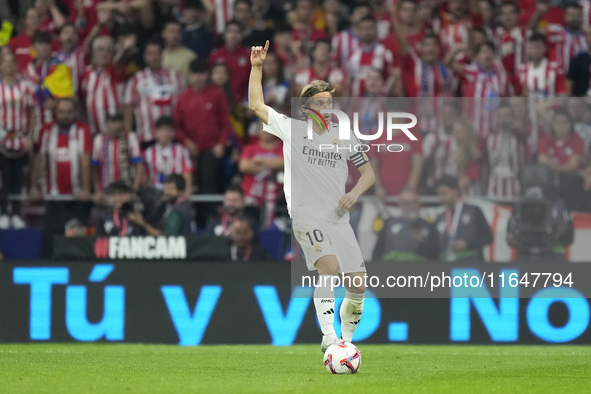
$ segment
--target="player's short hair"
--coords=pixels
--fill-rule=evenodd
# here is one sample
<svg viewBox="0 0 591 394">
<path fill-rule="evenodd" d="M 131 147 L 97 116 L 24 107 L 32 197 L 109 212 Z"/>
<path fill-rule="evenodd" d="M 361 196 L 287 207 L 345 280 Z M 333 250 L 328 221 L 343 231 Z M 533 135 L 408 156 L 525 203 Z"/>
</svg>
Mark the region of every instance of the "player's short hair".
<svg viewBox="0 0 591 394">
<path fill-rule="evenodd" d="M 164 180 L 163 184 L 171 183 L 175 184 L 177 190 L 183 192 L 186 188 L 186 181 L 185 179 L 182 175 L 174 173 L 173 174 L 169 174 Z"/>
<path fill-rule="evenodd" d="M 125 194 L 132 193 L 135 191 L 134 190 L 129 184 L 124 181 L 118 180 L 120 181 L 115 181 L 109 184 L 107 188 L 107 193 L 108 195 L 119 194 Z"/>
<path fill-rule="evenodd" d="M 530 36 L 528 41 L 531 42 L 541 42 L 545 44 L 547 44 L 546 36 L 543 34 L 539 33 L 535 33 Z"/>
<path fill-rule="evenodd" d="M 435 187 L 436 191 L 439 187 L 444 186 L 448 187 L 453 190 L 457 190 L 459 189 L 458 182 L 457 178 L 448 175 L 444 175 L 436 182 Z"/>
<path fill-rule="evenodd" d="M 334 94 L 335 90 L 329 83 L 321 80 L 314 80 L 303 88 L 300 94 L 300 105 L 306 105 L 310 98 L 314 96 L 319 93 L 328 92 L 332 95 Z"/>
<path fill-rule="evenodd" d="M 176 127 L 174 119 L 170 116 L 161 116 L 160 119 L 159 117 L 155 123 L 156 130 L 162 127 L 168 127 L 174 129 Z"/>
<path fill-rule="evenodd" d="M 224 194 L 230 193 L 234 192 L 240 194 L 243 198 L 245 195 L 245 194 L 241 186 L 239 185 L 231 185 L 225 190 Z"/>
<path fill-rule="evenodd" d="M 274 29 L 274 35 L 283 34 L 292 34 L 293 30 L 293 29 L 289 24 L 282 22 L 284 23 L 279 23 Z"/>
<path fill-rule="evenodd" d="M 200 59 L 193 59 L 189 65 L 189 72 L 192 73 L 207 73 L 209 70 L 207 63 Z"/>
<path fill-rule="evenodd" d="M 39 43 L 51 44 L 53 40 L 52 36 L 50 33 L 43 31 L 35 31 L 31 37 L 31 40 L 32 44 Z"/>
<path fill-rule="evenodd" d="M 107 115 L 105 117 L 105 121 L 108 122 L 123 122 L 123 120 L 124 118 L 122 113 L 120 112 L 116 112 L 114 113 L 107 113 Z"/>
</svg>

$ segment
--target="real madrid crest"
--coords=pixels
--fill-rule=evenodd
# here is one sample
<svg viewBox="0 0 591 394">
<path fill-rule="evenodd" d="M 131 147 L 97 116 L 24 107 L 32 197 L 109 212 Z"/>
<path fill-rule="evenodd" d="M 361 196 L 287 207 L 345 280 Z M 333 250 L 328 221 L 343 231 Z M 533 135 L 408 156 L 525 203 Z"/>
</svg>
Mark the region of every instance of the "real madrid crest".
<svg viewBox="0 0 591 394">
<path fill-rule="evenodd" d="M 322 247 L 321 249 L 320 245 L 316 245 L 315 248 L 316 253 L 321 253 L 322 251 Z"/>
</svg>

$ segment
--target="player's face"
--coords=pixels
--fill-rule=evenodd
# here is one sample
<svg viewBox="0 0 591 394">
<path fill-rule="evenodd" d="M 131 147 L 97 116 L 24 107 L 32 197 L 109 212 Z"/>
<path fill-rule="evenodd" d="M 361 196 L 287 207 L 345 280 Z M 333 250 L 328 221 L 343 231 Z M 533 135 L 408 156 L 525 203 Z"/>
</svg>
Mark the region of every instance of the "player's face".
<svg viewBox="0 0 591 394">
<path fill-rule="evenodd" d="M 440 55 L 440 47 L 438 41 L 432 37 L 422 39 L 421 44 L 419 49 L 423 60 L 428 63 L 433 62 L 439 59 Z"/>
<path fill-rule="evenodd" d="M 405 25 L 412 25 L 416 23 L 418 19 L 418 7 L 414 3 L 407 1 L 400 3 L 399 12 L 401 22 Z"/>
<path fill-rule="evenodd" d="M 62 100 L 57 103 L 56 111 L 56 122 L 60 127 L 67 128 L 71 126 L 74 122 L 75 118 L 75 109 L 74 105 L 71 101 L 67 100 Z"/>
<path fill-rule="evenodd" d="M 176 47 L 181 44 L 182 33 L 181 26 L 175 23 L 169 23 L 163 31 L 162 36 L 164 40 L 168 46 Z"/>
<path fill-rule="evenodd" d="M 70 49 L 74 47 L 78 40 L 76 29 L 72 26 L 68 26 L 63 28 L 59 36 L 59 40 L 63 49 L 66 48 Z"/>
<path fill-rule="evenodd" d="M 546 53 L 546 45 L 544 42 L 538 41 L 531 41 L 528 45 L 528 55 L 530 60 L 533 61 L 539 61 L 545 57 Z"/>
<path fill-rule="evenodd" d="M 231 216 L 236 216 L 244 209 L 245 205 L 244 199 L 240 193 L 236 192 L 227 192 L 224 196 L 223 206 L 225 213 Z"/>
<path fill-rule="evenodd" d="M 156 139 L 158 143 L 162 146 L 168 146 L 172 141 L 174 137 L 174 130 L 172 127 L 166 126 L 162 126 L 156 130 Z"/>
<path fill-rule="evenodd" d="M 369 20 L 365 20 L 360 22 L 358 31 L 359 39 L 362 43 L 367 44 L 371 44 L 376 40 L 377 34 L 377 30 L 375 22 Z"/>
<path fill-rule="evenodd" d="M 572 124 L 569 118 L 563 115 L 559 115 L 555 117 L 553 124 L 553 128 L 554 136 L 556 140 L 567 140 L 570 135 L 572 127 Z"/>
<path fill-rule="evenodd" d="M 565 11 L 565 15 L 564 19 L 567 27 L 573 30 L 578 30 L 581 28 L 583 19 L 582 18 L 582 14 L 580 9 L 576 7 L 568 7 Z"/>
<path fill-rule="evenodd" d="M 308 107 L 320 113 L 322 109 L 333 109 L 333 102 L 332 95 L 328 92 L 323 92 L 317 94 L 311 98 L 310 102 L 308 103 Z M 331 114 L 324 113 L 322 115 L 325 120 L 328 124 L 331 118 Z"/>
<path fill-rule="evenodd" d="M 499 17 L 502 24 L 505 28 L 510 29 L 516 26 L 518 18 L 518 15 L 515 9 L 512 5 L 506 5 L 501 8 Z"/>
<path fill-rule="evenodd" d="M 122 121 L 108 121 L 106 122 L 106 126 L 108 130 L 109 136 L 112 138 L 119 138 L 124 132 L 124 125 Z"/>
<path fill-rule="evenodd" d="M 157 45 L 148 45 L 145 50 L 144 56 L 144 60 L 147 66 L 152 69 L 159 69 L 162 64 L 162 49 Z"/>
<path fill-rule="evenodd" d="M 214 84 L 218 86 L 223 86 L 228 82 L 230 77 L 229 78 L 228 72 L 226 67 L 222 65 L 218 65 L 214 67 L 213 66 L 211 73 L 211 79 Z"/>
</svg>

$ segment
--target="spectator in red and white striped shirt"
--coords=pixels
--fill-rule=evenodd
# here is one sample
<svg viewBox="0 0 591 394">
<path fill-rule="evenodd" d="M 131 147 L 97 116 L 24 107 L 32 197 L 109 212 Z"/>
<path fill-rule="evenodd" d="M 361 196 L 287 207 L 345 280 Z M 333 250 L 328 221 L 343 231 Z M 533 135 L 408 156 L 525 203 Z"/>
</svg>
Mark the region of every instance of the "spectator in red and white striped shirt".
<svg viewBox="0 0 591 394">
<path fill-rule="evenodd" d="M 351 95 L 357 97 L 365 95 L 364 81 L 369 71 L 373 68 L 380 70 L 383 74 L 386 87 L 385 92 L 393 92 L 398 96 L 402 95 L 402 89 L 399 76 L 394 68 L 394 56 L 390 50 L 377 40 L 376 20 L 369 16 L 362 19 L 359 23 L 359 34 L 360 46 L 352 52 L 348 62 L 348 68 L 347 73 L 350 80 L 351 91 Z"/>
<path fill-rule="evenodd" d="M 515 79 L 518 69 L 521 65 L 527 62 L 526 51 L 527 37 L 528 33 L 526 28 L 517 25 L 519 10 L 517 3 L 510 1 L 505 1 L 500 8 L 500 14 L 499 18 L 502 25 L 495 30 L 494 37 L 495 44 L 497 45 L 502 64 L 509 75 L 513 82 L 517 82 Z"/>
<path fill-rule="evenodd" d="M 403 86 L 408 97 L 415 97 L 419 99 L 411 101 L 411 112 L 417 114 L 419 131 L 425 133 L 434 131 L 437 127 L 437 115 L 442 101 L 439 97 L 454 97 L 457 89 L 457 82 L 452 71 L 448 69 L 441 59 L 441 50 L 438 36 L 429 33 L 422 36 L 416 51 L 410 43 L 402 25 L 399 23 L 396 8 L 392 8 L 392 26 L 399 50 L 398 54 L 401 58 L 401 66 L 403 78 Z M 406 3 L 414 3 L 407 1 Z"/>
<path fill-rule="evenodd" d="M 506 73 L 502 65 L 495 57 L 495 46 L 492 42 L 488 41 L 480 45 L 477 52 L 477 56 L 475 61 L 468 65 L 463 66 L 456 62 L 452 64 L 453 69 L 462 77 L 461 86 L 463 97 L 469 97 L 474 98 L 465 101 L 467 116 L 473 123 L 479 137 L 484 138 L 490 133 L 494 125 L 494 115 L 499 103 L 499 97 L 509 96 L 512 90 Z"/>
<path fill-rule="evenodd" d="M 104 193 L 112 182 L 119 181 L 123 181 L 132 186 L 137 190 L 141 187 L 143 169 L 142 160 L 138 139 L 135 133 L 125 131 L 122 113 L 108 114 L 106 122 L 108 133 L 100 133 L 94 137 L 92 160 L 94 187 L 95 193 L 93 199 L 98 203 L 102 201 L 104 197 Z"/>
<path fill-rule="evenodd" d="M 507 103 L 499 106 L 497 113 L 497 133 L 488 136 L 487 141 L 487 150 L 490 169 L 488 188 L 488 196 L 492 198 L 498 198 L 509 199 L 518 197 L 520 193 L 519 173 L 525 162 L 525 144 L 517 137 L 513 126 L 514 118 L 514 114 L 511 107 Z"/>
<path fill-rule="evenodd" d="M 338 67 L 345 67 L 348 60 L 352 52 L 359 47 L 359 23 L 362 19 L 371 14 L 371 9 L 367 3 L 358 3 L 352 8 L 350 20 L 351 27 L 334 35 L 332 39 L 332 59 Z"/>
<path fill-rule="evenodd" d="M 521 96 L 533 98 L 529 101 L 529 116 L 531 124 L 531 128 L 528 137 L 528 148 L 533 152 L 537 151 L 537 147 L 540 136 L 544 131 L 538 112 L 538 104 L 542 103 L 552 97 L 565 95 L 567 91 L 565 75 L 556 62 L 551 61 L 546 57 L 547 51 L 547 44 L 544 36 L 539 34 L 533 34 L 528 41 L 528 50 L 529 62 L 520 66 L 519 71 L 519 79 L 518 92 L 521 91 Z"/>
<path fill-rule="evenodd" d="M 175 123 L 172 117 L 164 116 L 156 121 L 156 143 L 145 150 L 144 155 L 144 160 L 147 172 L 147 181 L 148 185 L 159 189 L 163 189 L 166 176 L 174 173 L 184 176 L 187 186 L 185 190 L 184 198 L 188 198 L 192 190 L 192 179 L 193 165 L 188 150 L 181 144 L 175 141 Z"/>
<path fill-rule="evenodd" d="M 53 249 L 53 235 L 64 234 L 64 226 L 71 218 L 77 218 L 84 222 L 88 219 L 91 207 L 90 196 L 90 157 L 92 149 L 92 137 L 88 125 L 76 120 L 76 111 L 74 101 L 70 99 L 62 99 L 57 102 L 55 116 L 56 120 L 47 124 L 42 128 L 37 146 L 37 152 L 31 170 L 31 200 L 40 200 L 42 195 L 39 185 L 42 177 L 46 186 L 44 193 L 46 202 L 46 210 L 41 254 L 43 258 L 52 257 Z M 45 173 L 40 177 L 42 168 Z"/>
<path fill-rule="evenodd" d="M 18 78 L 18 64 L 16 56 L 11 53 L 4 53 L 0 59 L 0 72 L 3 77 L 0 81 L 0 164 L 2 171 L 3 194 L 1 202 L 2 215 L 0 219 L 0 228 L 7 228 L 11 226 L 15 228 L 24 228 L 25 224 L 19 216 L 20 202 L 15 200 L 10 205 L 6 194 L 21 194 L 24 169 L 28 162 L 28 153 L 32 147 L 32 142 L 31 138 L 35 124 L 34 119 L 34 108 L 36 104 L 32 85 L 27 81 Z M 9 217 L 9 210 L 13 218 Z"/>
<path fill-rule="evenodd" d="M 161 116 L 171 116 L 176 105 L 179 93 L 185 87 L 180 74 L 176 71 L 162 67 L 162 55 L 163 45 L 160 40 L 154 39 L 147 43 L 144 52 L 145 69 L 137 72 L 126 86 L 124 101 L 126 105 L 124 114 L 126 131 L 131 132 L 133 125 L 133 120 L 135 115 L 136 131 L 141 142 L 152 141 L 155 137 L 155 123 Z"/>
<path fill-rule="evenodd" d="M 61 27 L 59 35 L 59 40 L 61 48 L 56 54 L 57 59 L 62 63 L 66 64 L 70 68 L 74 93 L 74 97 L 79 93 L 81 79 L 84 75 L 85 65 L 85 47 L 77 45 L 78 41 L 78 36 L 77 31 L 74 25 L 70 23 L 66 23 Z"/>
<path fill-rule="evenodd" d="M 571 3 L 565 7 L 564 22 L 565 26 L 555 23 L 548 25 L 544 32 L 550 45 L 549 55 L 549 59 L 556 62 L 563 72 L 567 71 L 571 60 L 579 53 L 587 51 L 587 44 L 584 33 L 582 29 L 583 24 L 582 9 L 580 5 L 575 3 Z"/>
<path fill-rule="evenodd" d="M 300 93 L 304 86 L 315 80 L 323 80 L 329 82 L 341 96 L 346 96 L 344 87 L 345 79 L 345 73 L 339 68 L 333 66 L 330 56 L 330 41 L 326 39 L 319 39 L 315 44 L 311 55 L 312 61 L 312 66 L 301 70 L 295 77 L 295 90 Z"/>
<path fill-rule="evenodd" d="M 81 86 L 81 91 L 85 101 L 88 120 L 93 135 L 103 132 L 107 132 L 105 121 L 107 113 L 115 113 L 120 110 L 121 96 L 125 79 L 125 71 L 123 65 L 117 64 L 126 48 L 124 47 L 120 48 L 119 52 L 114 56 L 114 40 L 109 36 L 100 36 L 95 38 L 92 44 L 92 64 L 86 67 Z"/>
</svg>

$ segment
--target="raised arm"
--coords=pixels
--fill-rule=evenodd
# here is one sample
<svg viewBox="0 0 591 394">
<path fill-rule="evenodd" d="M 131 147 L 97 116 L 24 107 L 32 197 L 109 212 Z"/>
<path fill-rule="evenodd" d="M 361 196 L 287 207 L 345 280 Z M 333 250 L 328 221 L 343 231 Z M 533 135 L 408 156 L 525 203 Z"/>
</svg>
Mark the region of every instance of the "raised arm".
<svg viewBox="0 0 591 394">
<path fill-rule="evenodd" d="M 248 95 L 249 108 L 263 123 L 268 124 L 268 111 L 269 107 L 264 103 L 262 84 L 262 65 L 266 57 L 269 46 L 269 41 L 267 40 L 264 48 L 260 46 L 252 47 L 251 54 L 251 70 L 249 82 Z"/>
</svg>

